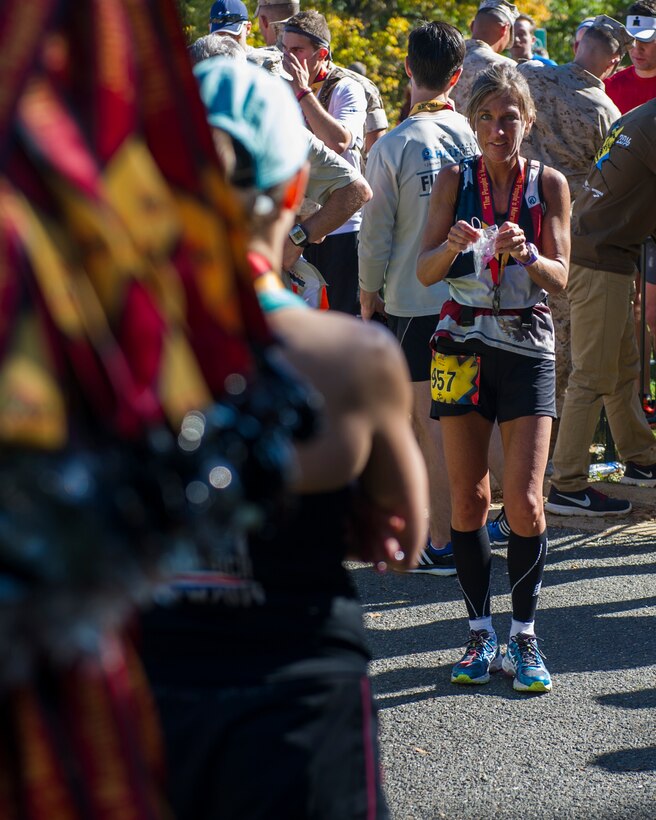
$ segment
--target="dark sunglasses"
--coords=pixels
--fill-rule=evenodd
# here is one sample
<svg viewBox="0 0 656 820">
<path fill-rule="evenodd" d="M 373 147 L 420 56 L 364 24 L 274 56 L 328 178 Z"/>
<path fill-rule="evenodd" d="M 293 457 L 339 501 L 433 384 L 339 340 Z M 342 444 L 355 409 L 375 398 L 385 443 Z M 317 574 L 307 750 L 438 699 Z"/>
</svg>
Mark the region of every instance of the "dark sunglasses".
<svg viewBox="0 0 656 820">
<path fill-rule="evenodd" d="M 210 18 L 210 25 L 218 25 L 222 26 L 245 22 L 243 16 L 236 14 L 221 14 Z"/>
</svg>

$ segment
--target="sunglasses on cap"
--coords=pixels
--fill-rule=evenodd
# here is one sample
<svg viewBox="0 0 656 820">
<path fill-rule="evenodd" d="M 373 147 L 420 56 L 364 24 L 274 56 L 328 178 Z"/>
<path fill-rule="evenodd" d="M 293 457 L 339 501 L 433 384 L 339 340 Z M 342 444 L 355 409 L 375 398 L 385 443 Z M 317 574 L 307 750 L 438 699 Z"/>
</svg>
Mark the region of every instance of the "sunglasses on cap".
<svg viewBox="0 0 656 820">
<path fill-rule="evenodd" d="M 238 14 L 229 14 L 221 14 L 210 18 L 210 24 L 222 26 L 231 25 L 246 22 L 242 15 Z"/>
</svg>

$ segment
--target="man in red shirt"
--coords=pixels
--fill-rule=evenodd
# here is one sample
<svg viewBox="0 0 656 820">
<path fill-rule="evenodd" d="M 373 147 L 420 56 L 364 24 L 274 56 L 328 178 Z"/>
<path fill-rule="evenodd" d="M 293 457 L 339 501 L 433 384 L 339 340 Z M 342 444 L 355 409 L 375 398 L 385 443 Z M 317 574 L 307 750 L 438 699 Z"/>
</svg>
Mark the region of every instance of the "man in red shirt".
<svg viewBox="0 0 656 820">
<path fill-rule="evenodd" d="M 607 93 L 623 114 L 636 107 L 656 97 L 656 2 L 652 0 L 645 0 L 633 4 L 629 7 L 626 22 L 626 28 L 635 39 L 634 45 L 629 50 L 632 65 L 609 78 L 605 83 Z"/>
</svg>

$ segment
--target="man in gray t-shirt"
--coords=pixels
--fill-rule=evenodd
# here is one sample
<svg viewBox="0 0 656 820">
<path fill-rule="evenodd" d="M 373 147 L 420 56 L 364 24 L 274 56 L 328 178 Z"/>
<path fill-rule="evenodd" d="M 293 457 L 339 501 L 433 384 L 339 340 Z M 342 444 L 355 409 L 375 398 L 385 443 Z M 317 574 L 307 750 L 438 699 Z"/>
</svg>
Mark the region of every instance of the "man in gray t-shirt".
<svg viewBox="0 0 656 820">
<path fill-rule="evenodd" d="M 429 471 L 431 486 L 430 530 L 433 544 L 424 551 L 417 571 L 443 575 L 456 574 L 451 551 L 444 548 L 450 537 L 450 519 L 449 494 L 441 451 L 440 427 L 430 417 L 430 341 L 443 302 L 449 293 L 445 282 L 426 289 L 416 279 L 415 268 L 434 178 L 442 167 L 477 153 L 477 141 L 466 119 L 452 109 L 449 94 L 459 77 L 464 53 L 464 41 L 457 29 L 445 23 L 422 24 L 411 33 L 406 64 L 412 91 L 412 108 L 409 117 L 374 145 L 368 159 L 366 175 L 374 193 L 373 200 L 364 208 L 359 245 L 359 274 L 361 313 L 364 319 L 372 319 L 375 313 L 387 314 L 389 326 L 402 344 L 413 382 L 414 402 L 413 422 Z"/>
</svg>

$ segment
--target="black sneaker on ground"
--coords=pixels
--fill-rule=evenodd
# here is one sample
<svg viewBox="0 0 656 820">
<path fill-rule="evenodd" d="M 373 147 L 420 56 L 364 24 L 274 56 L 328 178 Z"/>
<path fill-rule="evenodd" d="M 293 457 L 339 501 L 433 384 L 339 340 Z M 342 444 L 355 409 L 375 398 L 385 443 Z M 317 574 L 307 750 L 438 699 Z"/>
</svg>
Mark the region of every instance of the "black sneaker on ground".
<svg viewBox="0 0 656 820">
<path fill-rule="evenodd" d="M 428 543 L 420 555 L 418 565 L 416 568 L 409 570 L 409 572 L 419 574 L 425 574 L 441 576 L 452 576 L 457 574 L 450 541 L 445 547 L 438 549 Z"/>
<path fill-rule="evenodd" d="M 623 516 L 631 512 L 632 506 L 630 501 L 622 499 L 615 499 L 589 487 L 577 492 L 568 492 L 560 491 L 552 485 L 544 510 L 557 515 L 582 516 Z"/>
<path fill-rule="evenodd" d="M 656 464 L 645 466 L 638 465 L 630 461 L 626 463 L 624 475 L 620 480 L 620 483 L 632 485 L 649 487 L 656 486 Z"/>
</svg>

